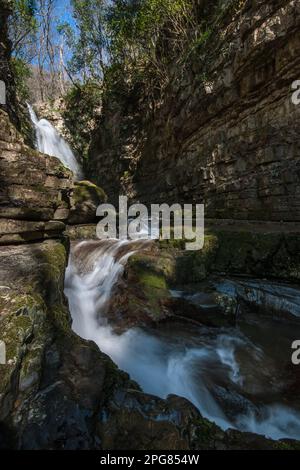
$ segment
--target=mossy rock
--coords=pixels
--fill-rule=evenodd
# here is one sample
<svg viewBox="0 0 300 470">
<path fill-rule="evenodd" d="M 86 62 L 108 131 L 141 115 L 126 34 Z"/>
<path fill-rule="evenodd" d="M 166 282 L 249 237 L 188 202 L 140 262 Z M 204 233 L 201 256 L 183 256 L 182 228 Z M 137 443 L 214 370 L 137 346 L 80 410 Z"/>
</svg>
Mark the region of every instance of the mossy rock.
<svg viewBox="0 0 300 470">
<path fill-rule="evenodd" d="M 173 284 L 184 284 L 200 282 L 206 278 L 214 261 L 219 245 L 219 239 L 214 235 L 208 233 L 205 237 L 203 249 L 196 251 L 183 251 L 176 254 L 176 271 L 173 280 Z"/>
<path fill-rule="evenodd" d="M 97 236 L 96 229 L 97 225 L 95 224 L 83 224 L 79 225 L 68 225 L 66 229 L 66 234 L 69 238 L 71 240 L 91 240 L 98 239 Z"/>
<path fill-rule="evenodd" d="M 81 182 L 76 182 L 74 187 L 73 192 L 70 198 L 70 204 L 71 204 L 69 217 L 67 222 L 71 225 L 82 224 L 89 224 L 97 222 L 96 211 L 99 205 L 105 202 L 107 198 L 105 192 L 99 187 L 89 181 L 79 181 Z"/>
<path fill-rule="evenodd" d="M 252 232 L 244 230 L 224 230 L 217 229 L 205 231 L 205 241 L 203 249 L 196 251 L 184 251 L 184 240 L 176 240 L 160 241 L 159 245 L 162 251 L 168 250 L 176 258 L 176 273 L 174 279 L 176 284 L 199 282 L 206 278 L 211 273 L 219 273 L 231 275 L 243 275 L 272 278 L 280 278 L 290 281 L 300 281 L 300 236 L 295 233 L 271 232 Z"/>
<path fill-rule="evenodd" d="M 218 249 L 213 260 L 210 264 L 210 270 L 214 272 L 222 272 L 232 274 L 239 274 L 260 277 L 267 277 L 280 278 L 292 281 L 296 281 L 300 279 L 300 235 L 277 232 L 270 233 L 266 232 L 232 231 L 218 231 L 214 233 L 218 239 Z"/>
<path fill-rule="evenodd" d="M 123 280 L 118 286 L 109 309 L 108 315 L 111 322 L 117 330 L 122 331 L 134 326 L 148 325 L 166 318 L 170 313 L 168 308 L 168 304 L 170 297 L 168 277 L 172 275 L 174 268 L 172 265 L 173 260 L 165 256 L 158 256 L 151 253 L 141 252 L 130 257 L 126 265 Z"/>
<path fill-rule="evenodd" d="M 75 182 L 75 187 L 73 196 L 75 204 L 79 204 L 83 203 L 87 200 L 91 200 L 95 202 L 102 202 L 106 201 L 106 195 L 102 188 L 101 188 L 89 181 L 86 180 L 78 182 Z"/>
</svg>

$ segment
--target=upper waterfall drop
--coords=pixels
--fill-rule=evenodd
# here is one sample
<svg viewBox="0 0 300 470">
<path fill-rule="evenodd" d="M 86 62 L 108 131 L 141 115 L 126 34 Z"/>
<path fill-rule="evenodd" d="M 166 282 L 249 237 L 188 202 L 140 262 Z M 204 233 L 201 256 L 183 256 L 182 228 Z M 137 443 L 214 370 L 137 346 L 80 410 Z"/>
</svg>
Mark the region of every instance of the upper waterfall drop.
<svg viewBox="0 0 300 470">
<path fill-rule="evenodd" d="M 36 133 L 36 148 L 41 152 L 59 158 L 61 162 L 73 172 L 76 179 L 79 180 L 83 179 L 83 173 L 81 167 L 68 144 L 49 121 L 45 119 L 41 119 L 39 120 L 31 105 L 27 104 L 31 120 L 35 127 Z"/>
</svg>

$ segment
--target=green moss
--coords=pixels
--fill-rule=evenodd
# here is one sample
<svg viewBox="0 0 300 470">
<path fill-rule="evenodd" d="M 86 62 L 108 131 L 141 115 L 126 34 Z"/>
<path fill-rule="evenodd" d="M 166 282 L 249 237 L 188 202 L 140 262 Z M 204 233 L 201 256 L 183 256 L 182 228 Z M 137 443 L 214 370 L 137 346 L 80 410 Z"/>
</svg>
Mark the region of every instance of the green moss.
<svg viewBox="0 0 300 470">
<path fill-rule="evenodd" d="M 243 274 L 281 278 L 289 280 L 299 280 L 300 272 L 299 237 L 292 234 L 288 234 L 277 232 L 271 233 L 243 231 L 238 232 L 230 231 L 216 231 L 215 233 L 218 239 L 218 247 L 214 258 L 210 264 L 210 270 L 213 271 Z"/>
<path fill-rule="evenodd" d="M 253 276 L 281 278 L 292 281 L 300 281 L 300 241 L 298 235 L 278 232 L 254 232 L 243 230 L 237 231 L 231 230 L 211 229 L 206 230 L 204 248 L 198 251 L 188 251 L 180 248 L 180 243 L 175 240 L 159 242 L 160 249 L 171 251 L 176 259 L 176 269 L 175 282 L 179 283 L 186 282 L 200 282 L 211 272 L 234 274 L 245 274 Z"/>
<path fill-rule="evenodd" d="M 83 203 L 89 200 L 93 201 L 97 205 L 105 201 L 106 201 L 107 197 L 103 189 L 94 184 L 89 181 L 82 181 L 75 183 L 75 189 L 74 187 L 73 197 L 75 205 Z"/>
<path fill-rule="evenodd" d="M 23 312 L 18 311 L 19 305 L 12 303 L 13 312 L 0 320 L 0 339 L 5 343 L 6 349 L 6 365 L 0 365 L 0 393 L 4 393 L 10 386 L 11 380 L 15 370 L 20 362 L 25 351 L 25 344 L 27 339 L 29 339 L 33 331 L 33 321 L 29 314 L 30 307 L 27 305 L 25 310 L 25 304 L 23 304 Z"/>
<path fill-rule="evenodd" d="M 195 442 L 197 449 L 205 449 L 205 450 L 214 448 L 214 443 L 218 434 L 218 437 L 223 437 L 224 432 L 213 423 L 202 417 L 194 421 L 194 426 L 196 427 L 195 438 Z"/>
<path fill-rule="evenodd" d="M 147 287 L 149 287 L 159 289 L 165 289 L 167 288 L 166 281 L 164 277 L 153 273 L 149 274 L 147 273 L 143 273 L 140 278 L 141 283 Z"/>
<path fill-rule="evenodd" d="M 55 272 L 64 273 L 66 262 L 66 250 L 65 246 L 61 243 L 44 243 L 44 249 L 42 255 L 42 259 L 48 263 L 50 268 Z"/>
<path fill-rule="evenodd" d="M 61 334 L 62 334 L 66 336 L 71 336 L 73 335 L 71 327 L 71 319 L 68 308 L 65 306 L 60 304 L 56 304 L 49 310 L 48 315 L 49 315 L 51 320 L 54 324 L 60 335 Z"/>
<path fill-rule="evenodd" d="M 129 259 L 126 269 L 127 275 L 131 278 L 129 282 L 139 287 L 138 288 L 137 292 L 133 292 L 129 297 L 129 311 L 137 311 L 142 310 L 149 316 L 154 319 L 161 318 L 164 303 L 169 298 L 168 279 L 167 272 L 169 272 L 170 267 L 166 259 L 147 254 L 140 253 Z"/>
<path fill-rule="evenodd" d="M 153 273 L 143 272 L 145 273 L 140 273 L 139 282 L 140 287 L 143 293 L 144 299 L 150 314 L 154 319 L 160 317 L 162 308 L 162 302 L 166 300 L 169 296 L 169 292 L 167 288 L 166 280 L 163 276 Z"/>
</svg>

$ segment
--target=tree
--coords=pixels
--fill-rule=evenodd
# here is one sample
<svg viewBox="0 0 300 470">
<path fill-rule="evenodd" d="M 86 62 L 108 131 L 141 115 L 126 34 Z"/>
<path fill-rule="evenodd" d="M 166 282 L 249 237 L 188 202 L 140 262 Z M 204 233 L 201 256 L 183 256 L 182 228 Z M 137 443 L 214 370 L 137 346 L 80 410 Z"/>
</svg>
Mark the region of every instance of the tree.
<svg viewBox="0 0 300 470">
<path fill-rule="evenodd" d="M 72 77 L 77 76 L 84 82 L 93 79 L 102 79 L 107 63 L 107 41 L 106 24 L 107 0 L 71 0 L 73 11 L 73 18 L 76 24 L 75 29 L 68 23 L 60 24 L 59 29 L 60 33 L 64 36 L 66 43 L 72 52 L 72 56 L 68 63 L 68 72 Z"/>
<path fill-rule="evenodd" d="M 9 20 L 9 34 L 11 42 L 11 50 L 12 54 L 25 62 L 29 63 L 33 58 L 35 54 L 35 48 L 34 46 L 38 27 L 37 20 L 35 16 L 37 9 L 36 0 L 13 0 L 12 5 L 11 13 Z"/>
</svg>

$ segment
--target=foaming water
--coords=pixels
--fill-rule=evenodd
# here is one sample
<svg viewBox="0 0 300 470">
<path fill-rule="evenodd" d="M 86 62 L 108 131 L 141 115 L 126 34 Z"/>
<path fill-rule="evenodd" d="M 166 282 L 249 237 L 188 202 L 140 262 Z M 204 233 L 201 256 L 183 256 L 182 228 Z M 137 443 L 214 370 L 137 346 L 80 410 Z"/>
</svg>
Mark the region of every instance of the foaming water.
<svg viewBox="0 0 300 470">
<path fill-rule="evenodd" d="M 131 329 L 120 335 L 115 334 L 107 321 L 106 315 L 108 304 L 117 281 L 121 275 L 127 260 L 134 253 L 145 248 L 149 242 L 144 240 L 128 241 L 107 240 L 101 241 L 82 242 L 72 247 L 69 265 L 66 274 L 65 292 L 68 298 L 73 321 L 73 329 L 79 336 L 95 342 L 103 352 L 109 355 L 116 364 L 140 384 L 144 391 L 164 398 L 171 394 L 176 394 L 190 400 L 203 415 L 225 429 L 230 427 L 266 435 L 275 439 L 287 438 L 300 438 L 300 414 L 291 408 L 275 402 L 258 405 L 249 398 L 252 385 L 251 366 L 256 371 L 254 375 L 260 377 L 260 366 L 265 359 L 263 351 L 238 330 L 231 328 L 184 327 L 177 330 L 162 330 L 155 333 L 136 328 Z M 249 368 L 250 372 L 243 369 L 243 363 Z M 238 359 L 242 354 L 244 362 Z"/>
<path fill-rule="evenodd" d="M 36 135 L 36 147 L 41 152 L 59 158 L 62 163 L 71 170 L 72 170 L 76 179 L 82 179 L 83 175 L 81 168 L 69 145 L 68 144 L 57 131 L 48 120 L 44 119 L 39 120 L 36 115 L 32 107 L 28 104 L 28 108 L 31 120 L 35 127 Z"/>
</svg>

